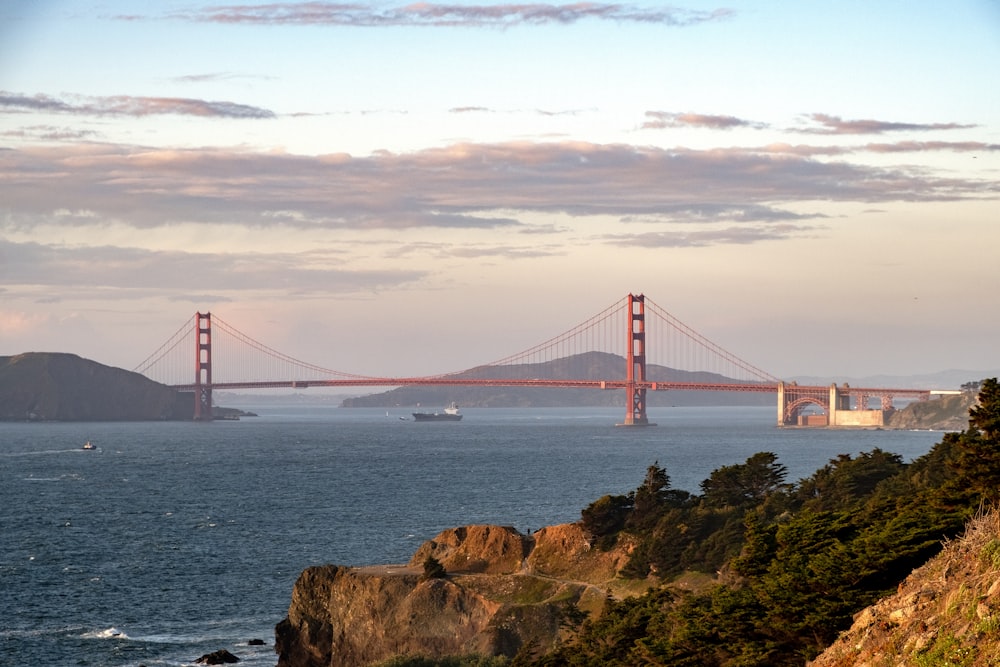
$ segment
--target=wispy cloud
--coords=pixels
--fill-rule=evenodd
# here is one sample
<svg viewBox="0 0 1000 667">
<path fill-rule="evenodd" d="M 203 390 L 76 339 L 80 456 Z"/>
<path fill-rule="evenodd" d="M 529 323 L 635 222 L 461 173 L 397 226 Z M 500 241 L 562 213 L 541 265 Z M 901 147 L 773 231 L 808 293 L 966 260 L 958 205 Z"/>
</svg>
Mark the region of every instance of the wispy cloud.
<svg viewBox="0 0 1000 667">
<path fill-rule="evenodd" d="M 364 27 L 415 26 L 426 27 L 477 27 L 500 28 L 528 25 L 565 25 L 587 20 L 653 24 L 675 27 L 683 27 L 727 19 L 734 15 L 734 10 L 725 8 L 703 11 L 670 7 L 648 9 L 626 4 L 582 2 L 569 4 L 517 4 L 471 5 L 439 4 L 420 2 L 395 7 L 383 8 L 357 3 L 309 2 L 291 2 L 256 5 L 238 4 L 213 6 L 170 14 L 169 18 L 208 23 L 282 25 L 314 25 Z M 132 20 L 144 18 L 136 14 L 117 18 Z"/>
<path fill-rule="evenodd" d="M 463 106 L 461 107 L 454 107 L 449 109 L 449 113 L 454 113 L 458 114 L 467 113 L 482 113 L 491 112 L 490 108 L 479 106 Z"/>
<path fill-rule="evenodd" d="M 85 290 L 109 288 L 130 290 L 142 294 L 202 289 L 205 284 L 211 284 L 214 290 L 294 291 L 300 294 L 389 288 L 416 281 L 425 275 L 424 271 L 404 270 L 352 270 L 334 267 L 317 266 L 306 253 L 255 253 L 232 251 L 217 255 L 203 252 L 154 251 L 138 248 L 109 246 L 75 247 L 27 242 L 16 243 L 0 239 L 0 256 L 4 257 L 4 280 L 9 285 L 63 285 Z"/>
<path fill-rule="evenodd" d="M 247 79 L 252 80 L 267 80 L 275 78 L 273 77 L 259 75 L 241 74 L 230 72 L 213 72 L 209 73 L 191 74 L 172 77 L 169 80 L 176 83 L 212 83 L 220 81 L 226 81 Z"/>
<path fill-rule="evenodd" d="M 268 119 L 277 117 L 275 113 L 266 109 L 225 101 L 211 101 L 188 98 L 117 96 L 56 98 L 42 93 L 30 96 L 0 90 L 0 110 L 102 116 L 124 116 L 139 117 L 168 114 L 237 119 Z"/>
<path fill-rule="evenodd" d="M 92 130 L 85 130 L 77 128 L 70 128 L 47 125 L 34 125 L 0 132 L 0 136 L 13 138 L 52 141 L 77 141 L 93 139 L 97 137 L 98 133 Z"/>
<path fill-rule="evenodd" d="M 866 152 L 877 153 L 900 153 L 942 151 L 959 152 L 992 152 L 1000 150 L 1000 144 L 973 141 L 959 142 L 933 141 L 920 142 L 916 141 L 903 141 L 890 143 L 872 143 L 853 145 L 817 145 L 777 143 L 761 147 L 758 151 L 779 155 L 784 154 L 801 157 L 846 155 Z"/>
<path fill-rule="evenodd" d="M 642 125 L 642 129 L 659 129 L 683 127 L 697 127 L 720 130 L 727 130 L 737 128 L 744 128 L 763 129 L 768 125 L 728 115 L 715 115 L 692 113 L 693 112 L 682 113 L 659 111 L 647 111 L 645 115 L 647 119 Z"/>
<path fill-rule="evenodd" d="M 968 129 L 976 127 L 972 125 L 953 123 L 939 123 L 927 124 L 873 120 L 869 119 L 845 120 L 837 116 L 819 113 L 807 115 L 807 120 L 820 126 L 793 129 L 793 131 L 810 134 L 853 135 L 878 134 L 901 131 L 930 131 Z"/>
<path fill-rule="evenodd" d="M 816 113 L 805 116 L 808 126 L 792 127 L 785 131 L 794 133 L 824 135 L 866 135 L 905 131 L 929 132 L 968 129 L 975 128 L 975 125 L 955 123 L 934 123 L 926 124 L 866 119 L 846 120 L 829 114 Z M 641 124 L 641 129 L 693 128 L 703 128 L 717 130 L 729 130 L 738 128 L 767 129 L 769 124 L 728 115 L 717 115 L 688 112 L 645 111 L 646 120 Z"/>
<path fill-rule="evenodd" d="M 907 141 L 894 143 L 882 144 L 869 143 L 864 146 L 865 150 L 878 153 L 922 152 L 931 151 L 978 152 L 989 152 L 1000 151 L 1000 144 L 993 144 L 981 142 L 944 142 L 940 141 L 924 142 Z"/>
<path fill-rule="evenodd" d="M 608 242 L 618 246 L 652 248 L 673 248 L 704 247 L 723 244 L 738 244 L 743 245 L 766 241 L 781 240 L 798 236 L 815 228 L 784 224 L 782 225 L 733 226 L 717 229 L 656 231 L 631 234 L 612 234 L 605 237 Z"/>
</svg>

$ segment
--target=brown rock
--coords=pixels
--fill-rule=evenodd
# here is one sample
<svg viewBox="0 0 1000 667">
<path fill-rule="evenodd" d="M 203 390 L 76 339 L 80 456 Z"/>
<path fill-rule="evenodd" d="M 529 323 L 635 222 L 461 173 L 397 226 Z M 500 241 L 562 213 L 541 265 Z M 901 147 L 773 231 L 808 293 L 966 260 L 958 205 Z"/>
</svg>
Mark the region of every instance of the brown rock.
<svg viewBox="0 0 1000 667">
<path fill-rule="evenodd" d="M 813 667 L 858 667 L 863 666 L 906 667 L 917 664 L 961 664 L 970 667 L 985 667 L 996 664 L 995 658 L 1000 652 L 1000 570 L 990 556 L 1000 552 L 1000 513 L 994 512 L 977 518 L 970 523 L 962 539 L 949 542 L 941 553 L 916 570 L 900 584 L 898 591 L 857 614 L 851 627 L 809 665 Z"/>
<path fill-rule="evenodd" d="M 486 573 L 493 574 L 520 572 L 531 546 L 531 539 L 513 528 L 489 525 L 472 525 L 446 530 L 422 545 L 410 560 L 409 567 L 420 567 L 429 555 L 438 560 L 449 573 Z"/>
<path fill-rule="evenodd" d="M 478 525 L 447 530 L 420 546 L 408 565 L 355 568 L 324 566 L 304 570 L 295 585 L 287 618 L 277 625 L 275 647 L 279 657 L 278 667 L 360 667 L 401 655 L 444 656 L 470 654 L 513 656 L 526 645 L 545 652 L 571 632 L 563 622 L 570 607 L 598 613 L 606 600 L 607 590 L 599 585 L 609 581 L 627 556 L 623 550 L 600 552 L 591 548 L 579 526 L 572 524 L 543 529 L 530 538 L 509 527 Z M 426 558 L 433 555 L 449 572 L 445 578 L 424 580 L 421 575 Z"/>
</svg>

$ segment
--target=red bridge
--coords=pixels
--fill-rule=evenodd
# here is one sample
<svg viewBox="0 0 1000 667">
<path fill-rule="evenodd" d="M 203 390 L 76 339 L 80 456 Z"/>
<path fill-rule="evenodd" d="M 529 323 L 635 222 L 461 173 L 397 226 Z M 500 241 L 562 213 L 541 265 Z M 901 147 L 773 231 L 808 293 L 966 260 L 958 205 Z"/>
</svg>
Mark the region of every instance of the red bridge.
<svg viewBox="0 0 1000 667">
<path fill-rule="evenodd" d="M 624 390 L 627 399 L 624 426 L 647 426 L 647 392 L 670 390 L 773 393 L 777 398 L 779 426 L 882 426 L 885 414 L 893 409 L 893 398 L 927 400 L 933 390 L 808 386 L 785 383 L 709 341 L 643 295 L 630 295 L 566 332 L 521 353 L 463 371 L 420 377 L 378 377 L 332 370 L 292 358 L 256 341 L 209 313 L 199 313 L 135 370 L 153 379 L 194 394 L 194 419 L 212 420 L 212 390 L 279 388 L 433 385 L 586 388 Z M 596 360 L 616 358 L 620 371 L 595 379 Z M 869 406 L 873 399 L 879 400 L 876 408 Z M 195 352 L 192 368 L 190 352 Z"/>
</svg>

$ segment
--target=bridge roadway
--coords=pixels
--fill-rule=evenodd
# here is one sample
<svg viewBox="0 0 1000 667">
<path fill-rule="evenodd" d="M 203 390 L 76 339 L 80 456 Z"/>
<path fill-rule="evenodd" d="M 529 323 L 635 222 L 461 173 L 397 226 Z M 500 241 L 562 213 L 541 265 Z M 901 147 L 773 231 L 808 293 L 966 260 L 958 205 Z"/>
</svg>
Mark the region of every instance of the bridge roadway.
<svg viewBox="0 0 1000 667">
<path fill-rule="evenodd" d="M 367 377 L 329 380 L 213 382 L 210 387 L 221 390 L 240 389 L 380 386 L 491 386 L 614 389 L 625 389 L 629 381 L 622 379 L 614 380 L 528 379 L 424 377 L 390 378 L 377 378 Z M 777 393 L 782 383 L 693 383 L 654 381 L 635 381 L 634 387 L 655 391 L 705 391 Z M 840 391 L 849 395 L 890 396 L 925 399 L 930 395 L 931 390 L 919 389 L 846 387 Z M 784 384 L 785 391 L 819 394 L 829 392 L 830 385 L 815 386 Z M 191 383 L 171 386 L 179 391 L 194 391 L 203 385 Z"/>
<path fill-rule="evenodd" d="M 633 396 L 633 411 L 626 415 L 626 425 L 648 425 L 645 414 L 645 391 L 711 391 L 769 393 L 777 394 L 777 425 L 783 426 L 880 427 L 885 424 L 885 415 L 892 410 L 894 397 L 928 400 L 933 390 L 850 387 L 846 385 L 811 386 L 780 382 L 770 383 L 694 383 L 639 380 L 603 380 L 472 378 L 439 376 L 394 378 L 357 377 L 326 380 L 227 382 L 175 385 L 174 389 L 192 391 L 206 397 L 206 413 L 212 390 L 327 387 L 398 386 L 494 386 L 550 388 L 578 388 L 608 390 L 626 390 L 627 395 Z M 808 416 L 806 408 L 811 405 L 823 411 L 824 417 Z M 869 400 L 876 397 L 881 399 L 881 408 L 870 409 Z"/>
</svg>

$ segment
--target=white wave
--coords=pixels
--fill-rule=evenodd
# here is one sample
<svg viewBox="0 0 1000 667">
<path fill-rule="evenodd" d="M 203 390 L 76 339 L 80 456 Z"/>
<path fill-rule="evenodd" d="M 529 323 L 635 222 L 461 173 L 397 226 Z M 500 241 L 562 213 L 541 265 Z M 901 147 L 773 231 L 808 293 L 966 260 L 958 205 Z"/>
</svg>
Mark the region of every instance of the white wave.
<svg viewBox="0 0 1000 667">
<path fill-rule="evenodd" d="M 129 639 L 129 636 L 121 630 L 113 626 L 102 630 L 98 630 L 87 632 L 82 635 L 83 638 L 94 639 Z"/>
</svg>

